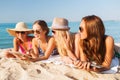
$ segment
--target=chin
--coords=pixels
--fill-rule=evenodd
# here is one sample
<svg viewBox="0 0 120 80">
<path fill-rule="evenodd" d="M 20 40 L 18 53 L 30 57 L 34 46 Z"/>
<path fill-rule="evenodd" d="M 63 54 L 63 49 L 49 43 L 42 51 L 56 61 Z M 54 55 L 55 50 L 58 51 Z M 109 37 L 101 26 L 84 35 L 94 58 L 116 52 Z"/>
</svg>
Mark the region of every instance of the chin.
<svg viewBox="0 0 120 80">
<path fill-rule="evenodd" d="M 87 39 L 87 36 L 80 36 L 81 39 Z"/>
</svg>

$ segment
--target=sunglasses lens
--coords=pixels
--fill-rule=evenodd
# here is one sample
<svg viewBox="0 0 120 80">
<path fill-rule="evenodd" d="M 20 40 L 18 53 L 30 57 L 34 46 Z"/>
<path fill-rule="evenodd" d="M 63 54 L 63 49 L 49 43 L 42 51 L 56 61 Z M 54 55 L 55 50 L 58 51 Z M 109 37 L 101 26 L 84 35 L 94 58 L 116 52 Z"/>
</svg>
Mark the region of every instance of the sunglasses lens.
<svg viewBox="0 0 120 80">
<path fill-rule="evenodd" d="M 16 31 L 17 34 L 22 33 L 20 34 L 25 34 L 25 32 L 23 31 L 19 32 L 21 31 Z"/>
<path fill-rule="evenodd" d="M 40 34 L 42 32 L 38 30 L 35 30 L 34 33 L 37 32 L 35 33 Z"/>
<path fill-rule="evenodd" d="M 21 34 L 25 34 L 25 32 L 21 32 Z"/>
<path fill-rule="evenodd" d="M 83 32 L 83 28 L 81 27 L 79 27 L 80 32 Z"/>
<path fill-rule="evenodd" d="M 15 33 L 19 33 L 17 30 Z"/>
<path fill-rule="evenodd" d="M 53 31 L 51 32 L 55 34 L 55 31 L 51 30 Z"/>
</svg>

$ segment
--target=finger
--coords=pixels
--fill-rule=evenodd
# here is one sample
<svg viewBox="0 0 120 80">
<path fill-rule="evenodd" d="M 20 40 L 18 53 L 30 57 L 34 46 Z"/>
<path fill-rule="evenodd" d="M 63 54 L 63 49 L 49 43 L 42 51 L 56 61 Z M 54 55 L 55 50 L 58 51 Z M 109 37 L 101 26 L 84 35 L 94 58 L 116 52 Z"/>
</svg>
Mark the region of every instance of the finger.
<svg viewBox="0 0 120 80">
<path fill-rule="evenodd" d="M 82 69 L 84 68 L 84 65 L 82 64 L 77 68 Z"/>
<path fill-rule="evenodd" d="M 95 67 L 93 67 L 93 71 L 97 71 L 97 68 Z"/>
<path fill-rule="evenodd" d="M 74 65 L 78 65 L 79 63 L 79 61 L 74 61 Z"/>
<path fill-rule="evenodd" d="M 85 69 L 86 71 L 87 67 L 87 62 L 84 62 L 83 65 L 83 69 Z"/>
<path fill-rule="evenodd" d="M 87 65 L 87 71 L 90 71 L 90 62 L 88 62 Z"/>
<path fill-rule="evenodd" d="M 84 66 L 82 62 L 80 61 L 77 66 L 81 69 L 83 69 Z"/>
</svg>

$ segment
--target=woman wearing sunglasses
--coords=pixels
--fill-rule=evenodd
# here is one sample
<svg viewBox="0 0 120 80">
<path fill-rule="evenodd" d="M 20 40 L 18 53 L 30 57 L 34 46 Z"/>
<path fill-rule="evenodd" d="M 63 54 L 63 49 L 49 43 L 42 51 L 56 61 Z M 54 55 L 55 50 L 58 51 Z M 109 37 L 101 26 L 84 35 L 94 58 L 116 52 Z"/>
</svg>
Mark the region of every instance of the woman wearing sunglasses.
<svg viewBox="0 0 120 80">
<path fill-rule="evenodd" d="M 27 35 L 33 33 L 33 30 L 32 29 L 28 29 L 27 25 L 23 22 L 19 22 L 15 25 L 17 26 L 13 29 L 7 29 L 7 31 L 10 35 L 14 36 L 13 43 L 13 50 L 14 52 L 18 52 L 18 51 L 23 54 L 27 54 L 32 47 L 32 38 L 34 37 L 30 36 Z M 10 54 L 13 52 L 9 53 L 11 52 L 10 51 L 6 52 L 6 56 L 9 57 L 15 57 L 13 58 L 17 57 L 13 54 Z"/>
<path fill-rule="evenodd" d="M 50 55 L 54 55 L 58 54 L 56 47 L 55 49 L 56 46 L 54 42 L 54 38 L 53 37 L 48 35 L 49 31 L 49 29 L 46 22 L 43 20 L 38 20 L 34 22 L 33 26 L 34 36 L 36 38 L 33 38 L 32 42 L 34 53 L 35 56 L 30 60 L 32 61 L 36 61 L 48 59 Z"/>
<path fill-rule="evenodd" d="M 71 63 L 76 60 L 78 59 L 75 57 L 74 50 L 75 49 L 74 44 L 74 34 L 70 33 L 69 30 L 70 28 L 68 26 L 68 20 L 63 18 L 54 18 L 52 25 L 52 32 L 54 39 L 55 37 L 55 42 L 57 46 L 58 51 L 61 56 L 63 61 L 66 63 Z"/>
<path fill-rule="evenodd" d="M 114 40 L 111 36 L 107 35 L 105 35 L 105 29 L 104 25 L 102 21 L 98 16 L 92 15 L 90 16 L 86 16 L 82 18 L 81 23 L 79 27 L 79 34 L 76 34 L 76 43 L 75 41 L 76 48 L 76 52 L 75 50 L 77 58 L 81 60 L 79 61 L 74 62 L 74 63 L 78 68 L 83 69 L 90 71 L 90 70 L 98 72 L 110 69 L 110 68 L 112 61 L 113 57 L 114 59 L 114 52 L 113 54 L 114 46 Z M 116 60 L 118 60 L 117 58 Z"/>
</svg>

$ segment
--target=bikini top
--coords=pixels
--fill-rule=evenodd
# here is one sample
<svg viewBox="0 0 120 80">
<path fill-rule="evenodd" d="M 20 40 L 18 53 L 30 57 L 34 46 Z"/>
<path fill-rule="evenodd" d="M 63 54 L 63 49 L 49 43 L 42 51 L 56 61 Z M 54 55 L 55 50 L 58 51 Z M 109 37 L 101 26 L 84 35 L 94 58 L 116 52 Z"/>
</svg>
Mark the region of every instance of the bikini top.
<svg viewBox="0 0 120 80">
<path fill-rule="evenodd" d="M 21 43 L 19 46 L 19 51 L 24 54 L 26 54 L 26 50 L 25 49 L 22 45 Z M 32 44 L 29 38 L 28 39 L 28 45 L 29 49 L 32 49 Z"/>
<path fill-rule="evenodd" d="M 40 42 L 38 41 L 39 46 L 38 50 L 40 55 L 43 56 L 44 56 L 45 52 L 44 53 L 40 47 Z M 54 48 L 51 54 L 52 55 L 57 55 L 58 53 L 58 52 L 57 48 Z M 48 41 L 47 40 L 47 42 L 48 42 Z"/>
</svg>

